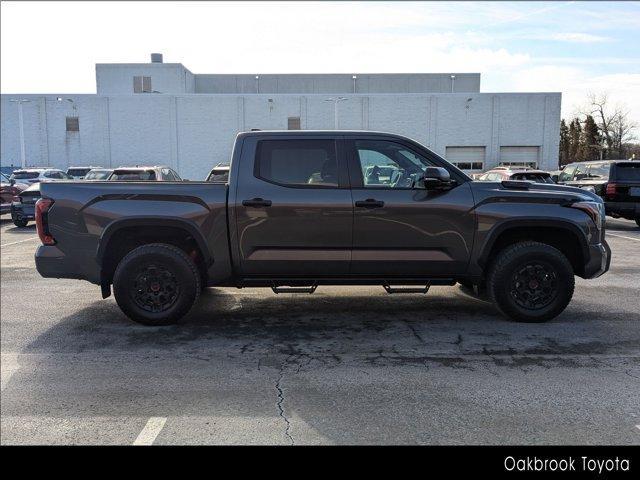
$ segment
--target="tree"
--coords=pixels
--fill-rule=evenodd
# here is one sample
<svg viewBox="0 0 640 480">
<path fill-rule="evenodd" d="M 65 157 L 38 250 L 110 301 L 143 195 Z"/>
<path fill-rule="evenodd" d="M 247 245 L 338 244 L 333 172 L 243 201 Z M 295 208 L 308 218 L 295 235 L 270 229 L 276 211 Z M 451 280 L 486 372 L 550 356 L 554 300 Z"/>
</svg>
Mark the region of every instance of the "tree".
<svg viewBox="0 0 640 480">
<path fill-rule="evenodd" d="M 636 138 L 633 132 L 637 125 L 629 119 L 628 112 L 620 107 L 611 107 L 606 93 L 598 95 L 591 93 L 588 96 L 588 105 L 583 110 L 583 114 L 593 116 L 597 126 L 601 132 L 607 151 L 607 158 L 625 158 L 626 153 L 624 144 Z"/>
<path fill-rule="evenodd" d="M 566 165 L 571 162 L 570 157 L 570 147 L 569 130 L 564 119 L 562 119 L 560 126 L 560 146 L 559 144 L 560 166 Z"/>
<path fill-rule="evenodd" d="M 569 157 L 571 162 L 581 161 L 583 160 L 582 156 L 581 141 L 581 128 L 579 120 L 576 118 L 570 122 L 568 134 L 569 140 Z"/>
<path fill-rule="evenodd" d="M 602 149 L 601 144 L 602 139 L 600 135 L 598 126 L 596 124 L 594 119 L 591 115 L 587 115 L 584 122 L 582 138 L 582 155 L 585 160 L 597 160 L 601 158 Z"/>
</svg>

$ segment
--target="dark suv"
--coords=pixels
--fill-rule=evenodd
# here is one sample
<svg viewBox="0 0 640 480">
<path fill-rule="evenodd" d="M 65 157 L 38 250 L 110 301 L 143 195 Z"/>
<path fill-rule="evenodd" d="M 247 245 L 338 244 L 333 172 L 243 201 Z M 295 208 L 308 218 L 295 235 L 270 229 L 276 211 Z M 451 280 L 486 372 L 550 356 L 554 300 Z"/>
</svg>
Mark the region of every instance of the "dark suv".
<svg viewBox="0 0 640 480">
<path fill-rule="evenodd" d="M 626 219 L 633 220 L 640 226 L 640 161 L 618 160 L 608 160 L 604 161 L 579 162 L 568 164 L 560 174 L 557 183 L 581 188 L 595 193 L 604 200 L 606 214 L 615 218 L 621 217 Z"/>
</svg>

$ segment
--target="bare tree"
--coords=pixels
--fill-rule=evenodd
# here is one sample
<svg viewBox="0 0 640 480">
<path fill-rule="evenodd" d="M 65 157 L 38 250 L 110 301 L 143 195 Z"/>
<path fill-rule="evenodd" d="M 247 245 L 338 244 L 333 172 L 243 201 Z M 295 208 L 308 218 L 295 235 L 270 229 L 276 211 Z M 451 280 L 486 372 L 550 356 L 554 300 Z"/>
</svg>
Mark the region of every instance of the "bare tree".
<svg viewBox="0 0 640 480">
<path fill-rule="evenodd" d="M 609 158 L 617 157 L 620 158 L 624 156 L 625 152 L 625 144 L 636 138 L 633 132 L 637 126 L 634 122 L 630 120 L 628 112 L 619 106 L 611 107 L 609 102 L 607 93 L 603 93 L 599 94 L 589 93 L 587 97 L 587 106 L 580 112 L 585 115 L 592 115 L 595 119 L 607 149 Z"/>
</svg>

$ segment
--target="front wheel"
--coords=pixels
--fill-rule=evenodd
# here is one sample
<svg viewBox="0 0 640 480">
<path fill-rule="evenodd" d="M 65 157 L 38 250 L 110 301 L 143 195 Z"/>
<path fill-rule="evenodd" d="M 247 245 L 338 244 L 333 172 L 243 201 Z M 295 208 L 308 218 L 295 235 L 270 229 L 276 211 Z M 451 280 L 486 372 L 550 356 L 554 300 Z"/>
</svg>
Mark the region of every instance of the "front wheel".
<svg viewBox="0 0 640 480">
<path fill-rule="evenodd" d="M 13 221 L 14 225 L 20 228 L 23 228 L 27 226 L 28 224 L 28 220 L 22 219 L 16 219 L 14 220 Z"/>
<path fill-rule="evenodd" d="M 487 289 L 490 297 L 499 311 L 511 319 L 521 322 L 543 322 L 554 318 L 564 310 L 572 298 L 574 287 L 574 276 L 571 264 L 562 252 L 547 244 L 531 241 L 518 243 L 507 247 L 497 255 L 489 270 L 487 281 Z"/>
<path fill-rule="evenodd" d="M 190 257 L 183 250 L 171 245 L 158 243 L 140 246 L 129 253 L 119 262 L 113 278 L 114 296 L 120 308 L 131 319 L 142 324 L 156 326 L 176 323 L 189 311 L 201 293 L 201 281 L 198 269 Z"/>
</svg>

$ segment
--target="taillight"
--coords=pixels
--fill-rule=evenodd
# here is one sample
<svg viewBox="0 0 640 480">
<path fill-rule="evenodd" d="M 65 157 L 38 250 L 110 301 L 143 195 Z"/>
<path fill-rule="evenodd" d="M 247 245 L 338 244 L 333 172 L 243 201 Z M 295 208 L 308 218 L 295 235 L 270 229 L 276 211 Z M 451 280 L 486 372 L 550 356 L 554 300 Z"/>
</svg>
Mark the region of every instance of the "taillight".
<svg viewBox="0 0 640 480">
<path fill-rule="evenodd" d="M 53 245 L 57 242 L 50 233 L 48 223 L 48 212 L 54 202 L 52 199 L 42 198 L 36 202 L 35 208 L 36 226 L 38 235 L 43 245 Z"/>
<path fill-rule="evenodd" d="M 613 183 L 608 183 L 606 186 L 606 195 L 616 195 L 617 191 L 617 184 Z"/>
</svg>

